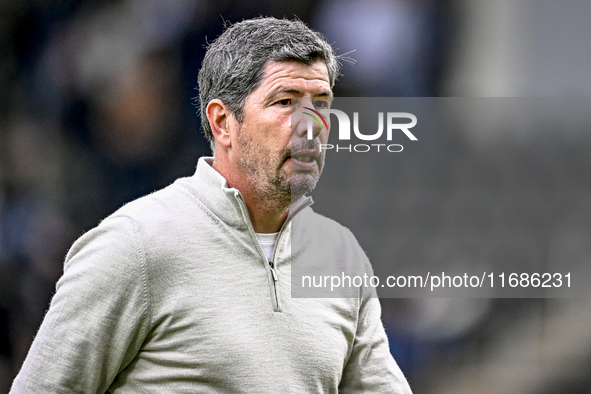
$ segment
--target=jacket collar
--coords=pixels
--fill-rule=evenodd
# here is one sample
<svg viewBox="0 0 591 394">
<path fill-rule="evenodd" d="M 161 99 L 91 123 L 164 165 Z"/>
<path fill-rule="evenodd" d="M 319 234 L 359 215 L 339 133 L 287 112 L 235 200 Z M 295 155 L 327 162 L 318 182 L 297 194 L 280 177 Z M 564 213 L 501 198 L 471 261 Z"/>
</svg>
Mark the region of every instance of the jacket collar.
<svg viewBox="0 0 591 394">
<path fill-rule="evenodd" d="M 213 157 L 201 157 L 198 161 L 196 172 L 189 180 L 187 184 L 191 191 L 213 214 L 226 223 L 231 226 L 241 228 L 252 226 L 244 200 L 239 190 L 235 188 L 228 187 L 226 179 L 212 167 Z M 286 221 L 290 220 L 294 215 L 313 203 L 312 197 L 307 196 L 303 196 L 292 203 Z"/>
</svg>

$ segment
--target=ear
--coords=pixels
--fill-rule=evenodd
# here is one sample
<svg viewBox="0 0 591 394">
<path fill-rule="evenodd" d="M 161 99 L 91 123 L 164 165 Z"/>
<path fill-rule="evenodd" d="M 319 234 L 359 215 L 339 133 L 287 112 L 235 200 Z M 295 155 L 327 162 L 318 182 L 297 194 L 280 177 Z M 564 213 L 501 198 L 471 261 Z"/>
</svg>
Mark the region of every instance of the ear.
<svg viewBox="0 0 591 394">
<path fill-rule="evenodd" d="M 213 136 L 214 136 L 216 145 L 219 145 L 223 148 L 228 149 L 231 145 L 231 122 L 233 118 L 231 112 L 222 101 L 218 99 L 214 99 L 208 103 L 206 111 L 207 116 Z"/>
</svg>

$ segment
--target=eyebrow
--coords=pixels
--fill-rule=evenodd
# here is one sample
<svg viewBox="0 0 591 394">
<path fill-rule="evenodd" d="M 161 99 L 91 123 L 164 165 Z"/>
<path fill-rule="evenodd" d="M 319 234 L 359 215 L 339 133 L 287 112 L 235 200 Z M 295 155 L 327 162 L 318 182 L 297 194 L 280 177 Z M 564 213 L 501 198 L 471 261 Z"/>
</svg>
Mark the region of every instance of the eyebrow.
<svg viewBox="0 0 591 394">
<path fill-rule="evenodd" d="M 296 89 L 279 87 L 272 91 L 271 93 L 268 97 L 268 99 L 272 100 L 273 98 L 282 93 L 286 93 L 291 94 L 298 96 L 302 96 L 302 92 Z M 313 97 L 332 97 L 333 95 L 331 91 L 324 91 L 319 93 L 312 96 Z"/>
</svg>

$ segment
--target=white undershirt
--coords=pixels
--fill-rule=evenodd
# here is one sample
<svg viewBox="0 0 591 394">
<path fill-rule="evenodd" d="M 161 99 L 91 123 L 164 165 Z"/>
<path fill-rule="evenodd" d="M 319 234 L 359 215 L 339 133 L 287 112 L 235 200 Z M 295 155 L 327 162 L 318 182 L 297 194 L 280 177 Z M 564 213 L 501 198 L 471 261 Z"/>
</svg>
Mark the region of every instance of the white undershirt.
<svg viewBox="0 0 591 394">
<path fill-rule="evenodd" d="M 279 233 L 256 233 L 259 242 L 266 256 L 268 261 L 272 262 L 273 253 L 275 246 Z"/>
</svg>

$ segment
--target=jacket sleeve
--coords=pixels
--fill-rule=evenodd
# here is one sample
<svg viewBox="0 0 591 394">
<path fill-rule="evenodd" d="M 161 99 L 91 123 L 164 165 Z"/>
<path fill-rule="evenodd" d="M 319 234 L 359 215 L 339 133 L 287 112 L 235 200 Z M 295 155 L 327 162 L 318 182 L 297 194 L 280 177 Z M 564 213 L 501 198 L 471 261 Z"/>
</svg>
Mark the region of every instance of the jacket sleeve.
<svg viewBox="0 0 591 394">
<path fill-rule="evenodd" d="M 406 379 L 390 353 L 387 337 L 381 321 L 381 310 L 379 298 L 367 296 L 361 299 L 358 324 L 352 351 L 345 367 L 339 388 L 339 393 L 343 394 L 354 393 L 378 393 L 401 394 L 411 394 L 411 389 Z"/>
<path fill-rule="evenodd" d="M 58 282 L 55 295 L 23 365 L 11 388 L 11 393 L 104 393 L 118 374 L 128 365 L 138 352 L 149 328 L 149 303 L 148 274 L 139 231 L 135 222 L 125 217 L 110 217 L 76 241 L 67 255 L 63 275 Z"/>
</svg>

